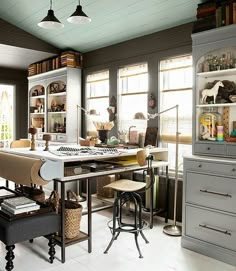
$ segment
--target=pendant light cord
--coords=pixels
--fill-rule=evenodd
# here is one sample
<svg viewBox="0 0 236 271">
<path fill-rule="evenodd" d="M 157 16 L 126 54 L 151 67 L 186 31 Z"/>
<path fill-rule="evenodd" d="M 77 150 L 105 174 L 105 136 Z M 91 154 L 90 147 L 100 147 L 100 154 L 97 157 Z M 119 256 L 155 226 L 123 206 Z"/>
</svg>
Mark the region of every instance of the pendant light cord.
<svg viewBox="0 0 236 271">
<path fill-rule="evenodd" d="M 50 10 L 52 10 L 52 0 L 50 0 Z"/>
</svg>

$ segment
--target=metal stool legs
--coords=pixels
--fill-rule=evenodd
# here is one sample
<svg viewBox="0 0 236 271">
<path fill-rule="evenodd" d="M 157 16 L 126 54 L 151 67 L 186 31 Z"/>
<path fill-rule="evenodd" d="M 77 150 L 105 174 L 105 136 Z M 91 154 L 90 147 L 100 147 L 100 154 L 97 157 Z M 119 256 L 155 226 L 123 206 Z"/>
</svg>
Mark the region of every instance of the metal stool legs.
<svg viewBox="0 0 236 271">
<path fill-rule="evenodd" d="M 112 237 L 104 253 L 108 253 L 108 251 L 121 232 L 125 232 L 134 234 L 135 242 L 137 249 L 139 253 L 139 258 L 143 258 L 139 245 L 138 240 L 139 232 L 142 237 L 146 243 L 149 243 L 142 230 L 146 224 L 146 222 L 142 220 L 142 203 L 141 196 L 138 194 L 134 192 L 123 192 L 119 195 L 118 195 L 114 202 L 113 209 L 113 219 L 108 224 L 112 234 Z M 123 217 L 123 213 L 124 205 L 128 202 L 132 202 L 134 205 L 134 213 L 133 220 L 132 222 L 128 222 L 124 221 Z"/>
</svg>

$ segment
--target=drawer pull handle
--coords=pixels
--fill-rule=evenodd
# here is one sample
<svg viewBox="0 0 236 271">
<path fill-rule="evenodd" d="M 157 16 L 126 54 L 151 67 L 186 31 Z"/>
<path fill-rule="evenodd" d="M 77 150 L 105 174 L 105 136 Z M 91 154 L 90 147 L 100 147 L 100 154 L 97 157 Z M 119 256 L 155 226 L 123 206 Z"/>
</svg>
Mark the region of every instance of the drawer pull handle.
<svg viewBox="0 0 236 271">
<path fill-rule="evenodd" d="M 200 227 L 208 229 L 219 232 L 224 234 L 232 236 L 231 235 L 231 233 L 229 231 L 217 228 L 204 224 L 199 224 L 199 228 Z"/>
<path fill-rule="evenodd" d="M 222 193 L 213 191 L 209 191 L 206 189 L 202 190 L 201 188 L 200 191 L 200 192 L 212 194 L 221 196 L 228 197 L 232 198 L 232 195 L 228 193 Z"/>
</svg>

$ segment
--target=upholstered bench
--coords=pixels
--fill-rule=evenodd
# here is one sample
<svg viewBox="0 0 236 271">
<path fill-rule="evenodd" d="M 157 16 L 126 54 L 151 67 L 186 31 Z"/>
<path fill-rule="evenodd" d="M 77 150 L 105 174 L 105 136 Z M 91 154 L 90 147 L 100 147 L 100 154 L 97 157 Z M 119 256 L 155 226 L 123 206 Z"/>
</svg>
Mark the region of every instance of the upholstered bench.
<svg viewBox="0 0 236 271">
<path fill-rule="evenodd" d="M 17 217 L 10 219 L 5 218 L 4 216 L 0 215 L 0 239 L 6 246 L 7 253 L 5 258 L 7 261 L 6 266 L 6 270 L 11 271 L 14 267 L 13 263 L 14 257 L 14 252 L 15 244 L 24 241 L 33 239 L 37 237 L 44 236 L 49 239 L 49 261 L 52 263 L 54 259 L 55 251 L 55 243 L 53 237 L 54 233 L 59 231 L 59 226 L 60 220 L 58 214 L 52 211 L 47 212 L 38 212 L 32 216 L 26 215 L 22 217 Z M 18 185 L 23 185 L 29 187 L 36 185 L 39 186 L 47 184 L 49 180 L 53 179 L 56 171 L 57 173 L 57 163 L 52 161 L 33 158 L 7 153 L 3 151 L 0 151 L 0 177 L 4 178 L 13 182 Z"/>
<path fill-rule="evenodd" d="M 7 253 L 5 258 L 7 262 L 6 265 L 6 270 L 11 271 L 14 267 L 13 263 L 14 257 L 14 252 L 15 244 L 23 241 L 30 240 L 37 237 L 44 236 L 49 239 L 48 246 L 49 244 L 49 259 L 50 263 L 53 263 L 55 252 L 55 248 L 54 233 L 59 230 L 59 216 L 54 212 L 49 212 L 47 213 L 43 213 L 25 217 L 9 221 L 6 219 L 0 216 L 0 239 L 6 246 Z"/>
</svg>

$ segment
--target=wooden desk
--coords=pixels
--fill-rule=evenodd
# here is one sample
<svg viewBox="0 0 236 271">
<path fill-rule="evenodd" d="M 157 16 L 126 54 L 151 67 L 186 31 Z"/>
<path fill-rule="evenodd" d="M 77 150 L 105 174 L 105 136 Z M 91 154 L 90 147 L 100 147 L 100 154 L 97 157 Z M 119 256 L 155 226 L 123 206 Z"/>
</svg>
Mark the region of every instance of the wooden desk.
<svg viewBox="0 0 236 271">
<path fill-rule="evenodd" d="M 61 201 L 61 240 L 57 240 L 59 245 L 61 246 L 61 261 L 65 263 L 65 247 L 76 242 L 88 240 L 88 252 L 92 253 L 92 216 L 91 183 L 91 178 L 113 174 L 117 174 L 125 172 L 129 172 L 137 170 L 146 169 L 147 166 L 140 167 L 138 164 L 134 165 L 129 165 L 117 167 L 103 171 L 90 172 L 71 176 L 65 176 L 64 173 L 65 167 L 78 163 L 78 166 L 85 162 L 98 161 L 104 161 L 112 158 L 134 156 L 136 157 L 136 154 L 139 149 L 118 150 L 117 152 L 106 152 L 102 153 L 101 148 L 89 148 L 93 151 L 89 153 L 83 153 L 70 151 L 61 153 L 56 151 L 59 147 L 51 146 L 49 151 L 43 151 L 44 148 L 39 148 L 33 152 L 26 148 L 16 149 L 4 149 L 3 151 L 18 155 L 40 158 L 57 162 L 52 164 L 54 177 L 54 188 L 58 190 L 58 183 L 60 183 Z M 82 232 L 80 240 L 66 240 L 64 234 L 65 231 L 64 226 L 65 194 L 65 183 L 81 181 L 79 180 L 86 180 L 87 192 L 87 205 L 88 225 L 87 234 Z M 154 158 L 152 166 L 155 168 L 165 167 L 167 177 L 168 179 L 168 152 L 166 148 L 154 148 L 149 150 Z M 152 227 L 153 217 L 152 202 L 150 202 L 150 224 Z M 48 169 L 41 173 L 47 175 L 49 174 Z M 77 148 L 74 144 L 71 148 Z M 77 146 L 78 149 L 83 147 Z M 50 175 L 52 175 L 51 171 Z"/>
</svg>

